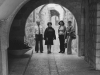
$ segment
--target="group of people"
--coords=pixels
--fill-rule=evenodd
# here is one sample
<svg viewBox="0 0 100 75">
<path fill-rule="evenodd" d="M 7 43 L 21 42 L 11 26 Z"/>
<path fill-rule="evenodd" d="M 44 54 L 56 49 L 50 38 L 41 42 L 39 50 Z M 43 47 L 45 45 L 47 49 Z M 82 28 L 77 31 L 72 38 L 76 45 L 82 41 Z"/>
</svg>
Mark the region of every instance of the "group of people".
<svg viewBox="0 0 100 75">
<path fill-rule="evenodd" d="M 35 39 L 36 41 L 35 50 L 37 54 L 39 51 L 39 44 L 40 46 L 40 53 L 43 53 L 43 38 L 45 41 L 45 45 L 47 45 L 47 53 L 51 53 L 51 45 L 55 44 L 53 42 L 53 40 L 57 39 L 56 38 L 55 31 L 53 27 L 52 26 L 52 22 L 48 22 L 47 24 L 48 26 L 43 33 L 43 27 L 41 26 L 39 21 L 37 21 L 37 25 L 35 27 Z M 58 33 L 60 45 L 60 49 L 59 53 L 65 53 L 65 49 L 67 46 L 67 54 L 72 54 L 71 45 L 72 39 L 75 39 L 76 38 L 75 33 L 75 32 L 72 27 L 72 22 L 70 21 L 68 21 L 68 27 L 66 28 L 64 21 L 60 21 L 59 24 Z"/>
</svg>

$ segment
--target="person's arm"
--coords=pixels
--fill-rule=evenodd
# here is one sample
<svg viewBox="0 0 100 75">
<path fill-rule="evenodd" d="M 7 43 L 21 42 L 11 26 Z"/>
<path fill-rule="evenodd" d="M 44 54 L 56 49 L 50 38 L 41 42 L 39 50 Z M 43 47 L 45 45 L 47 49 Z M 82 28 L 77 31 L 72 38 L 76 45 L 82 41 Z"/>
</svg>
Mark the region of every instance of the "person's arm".
<svg viewBox="0 0 100 75">
<path fill-rule="evenodd" d="M 55 30 L 54 31 L 54 39 L 56 39 Z"/>
<path fill-rule="evenodd" d="M 64 26 L 64 32 L 66 35 L 66 26 Z"/>
<path fill-rule="evenodd" d="M 60 27 L 59 25 L 58 32 L 58 38 L 59 36 L 59 31 Z"/>
<path fill-rule="evenodd" d="M 46 37 L 47 33 L 46 35 L 47 29 L 47 27 L 44 32 L 44 40 L 46 40 Z"/>
<path fill-rule="evenodd" d="M 64 38 L 67 39 L 67 31 L 66 29 Z"/>
<path fill-rule="evenodd" d="M 42 26 L 42 37 L 44 40 L 44 30 Z"/>
<path fill-rule="evenodd" d="M 35 34 L 34 39 L 36 39 L 36 25 L 34 28 L 34 36 Z"/>
</svg>

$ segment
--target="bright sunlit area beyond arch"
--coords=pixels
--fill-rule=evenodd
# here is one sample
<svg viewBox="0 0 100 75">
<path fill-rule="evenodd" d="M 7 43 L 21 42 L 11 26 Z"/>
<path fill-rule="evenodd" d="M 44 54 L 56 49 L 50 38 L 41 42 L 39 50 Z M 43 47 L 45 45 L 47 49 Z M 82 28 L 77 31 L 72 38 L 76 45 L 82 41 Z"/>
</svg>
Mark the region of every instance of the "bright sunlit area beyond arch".
<svg viewBox="0 0 100 75">
<path fill-rule="evenodd" d="M 47 28 L 47 23 L 50 22 L 52 22 L 52 26 L 55 30 L 57 39 L 58 37 L 58 30 L 59 24 L 58 26 L 59 21 L 63 20 L 65 24 L 66 28 L 68 24 L 68 21 L 72 21 L 73 28 L 75 29 L 77 35 L 77 23 L 75 18 L 73 14 L 66 8 L 58 4 L 52 4 L 54 3 L 50 4 L 45 4 L 38 7 L 30 13 L 29 17 L 27 18 L 25 30 L 25 44 L 28 44 L 28 46 L 33 47 L 35 45 L 35 41 L 34 36 L 35 38 L 34 30 L 35 24 L 36 26 L 36 21 L 40 21 L 40 23 L 43 27 L 45 31 L 46 26 Z M 74 48 L 77 48 L 77 43 L 76 45 L 77 40 L 76 40 L 73 42 Z M 57 45 L 59 43 L 58 41 Z"/>
<path fill-rule="evenodd" d="M 59 12 L 60 14 L 60 20 L 63 20 L 64 16 L 64 10 L 62 6 L 58 4 L 49 4 L 46 6 L 50 9 L 53 9 Z"/>
</svg>

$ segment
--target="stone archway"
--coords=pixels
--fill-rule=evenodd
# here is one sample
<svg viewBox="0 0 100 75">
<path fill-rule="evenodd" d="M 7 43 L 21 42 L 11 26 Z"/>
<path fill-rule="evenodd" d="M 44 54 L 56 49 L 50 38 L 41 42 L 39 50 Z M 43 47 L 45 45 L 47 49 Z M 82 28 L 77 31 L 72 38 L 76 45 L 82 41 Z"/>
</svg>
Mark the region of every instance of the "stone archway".
<svg viewBox="0 0 100 75">
<path fill-rule="evenodd" d="M 24 1 L 21 5 L 18 5 L 20 6 L 15 8 L 17 8 L 10 17 L 7 17 L 9 18 L 2 21 L 2 25 L 0 29 L 1 30 L 0 32 L 1 36 L 0 41 L 1 39 L 0 43 L 1 41 L 1 51 L 2 57 L 1 55 L 2 59 L 2 74 L 0 75 L 8 75 L 8 67 L 7 63 L 8 63 L 7 59 L 8 61 L 7 56 L 7 49 L 9 46 L 9 35 L 10 29 L 13 25 L 14 27 L 13 23 L 16 18 L 17 20 L 20 19 L 21 21 L 20 20 L 21 27 L 23 31 L 22 30 L 23 35 L 25 34 L 24 31 L 25 27 L 25 23 L 28 16 L 35 8 L 43 4 L 45 4 L 49 3 L 49 0 L 39 0 L 41 1 L 33 0 L 35 1 L 31 0 L 29 1 L 28 0 Z M 56 0 L 53 0 L 53 3 L 56 3 L 61 5 L 67 8 L 73 13 L 76 18 L 78 25 L 82 24 L 81 23 L 80 18 L 82 17 L 80 16 L 81 14 L 80 10 L 81 12 L 81 4 L 80 6 L 81 2 L 82 1 L 76 0 L 71 0 L 73 1 L 67 0 L 69 1 L 64 0 L 62 1 L 58 0 L 60 1 Z M 81 26 L 78 26 L 78 30 L 80 27 Z M 74 6 L 73 4 L 74 1 Z"/>
<path fill-rule="evenodd" d="M 16 27 L 16 26 L 20 29 L 22 30 L 19 32 L 19 31 L 14 33 L 14 31 L 12 31 L 12 33 L 10 36 L 13 36 L 12 34 L 17 34 L 20 33 L 21 34 L 20 37 L 20 38 L 16 35 L 14 35 L 15 36 L 13 37 L 18 37 L 18 40 L 20 40 L 20 42 L 25 43 L 24 42 L 23 38 L 24 40 L 25 31 L 25 24 L 28 17 L 31 12 L 37 7 L 43 4 L 46 4 L 50 2 L 48 1 L 47 1 L 43 0 L 45 1 L 40 1 L 36 2 L 36 5 L 34 1 L 34 6 L 33 3 L 32 5 L 33 1 L 30 1 L 25 4 L 19 11 L 15 17 L 12 24 L 11 29 L 12 30 L 12 28 Z M 67 6 L 66 6 L 61 2 L 58 2 L 55 0 L 54 3 L 58 3 L 63 6 L 65 6 L 67 8 L 68 7 L 70 11 L 72 12 L 75 17 L 78 24 L 80 27 L 80 22 L 81 22 L 80 18 L 81 16 L 79 14 L 82 12 L 79 12 L 79 13 L 77 16 L 76 13 L 77 15 L 76 10 L 78 9 L 74 9 L 74 11 L 71 11 L 73 9 L 72 6 L 72 5 L 69 4 L 69 7 L 67 3 Z M 71 3 L 70 0 L 69 3 Z M 79 26 L 78 28 L 80 28 Z M 76 7 L 76 4 L 75 5 Z M 75 6 L 73 6 L 73 7 L 74 7 Z M 15 23 L 16 23 L 16 24 L 15 25 Z M 18 27 L 18 26 L 19 26 L 20 27 Z M 80 34 L 80 33 L 79 32 L 79 34 Z M 22 43 L 20 43 L 20 44 L 21 44 Z M 79 50 L 80 50 L 80 49 L 79 48 Z"/>
</svg>

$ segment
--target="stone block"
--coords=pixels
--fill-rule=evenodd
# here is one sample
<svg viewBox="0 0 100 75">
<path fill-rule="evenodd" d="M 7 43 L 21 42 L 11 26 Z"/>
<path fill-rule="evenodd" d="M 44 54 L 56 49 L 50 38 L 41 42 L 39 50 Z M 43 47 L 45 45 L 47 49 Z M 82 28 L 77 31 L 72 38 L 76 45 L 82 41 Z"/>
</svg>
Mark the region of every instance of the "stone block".
<svg viewBox="0 0 100 75">
<path fill-rule="evenodd" d="M 100 35 L 96 35 L 96 42 L 99 43 L 100 43 Z"/>
<path fill-rule="evenodd" d="M 2 75 L 2 59 L 1 52 L 1 48 L 0 50 L 0 75 Z"/>
<path fill-rule="evenodd" d="M 96 70 L 100 70 L 100 56 L 98 57 L 97 55 L 96 60 Z"/>
<path fill-rule="evenodd" d="M 98 49 L 99 51 L 100 47 L 100 43 L 96 43 L 96 49 Z"/>
<path fill-rule="evenodd" d="M 96 64 L 100 64 L 100 56 L 96 56 Z"/>
<path fill-rule="evenodd" d="M 97 25 L 100 25 L 100 18 L 97 18 Z"/>
<path fill-rule="evenodd" d="M 96 70 L 100 70 L 100 64 L 96 64 Z"/>
<path fill-rule="evenodd" d="M 95 62 L 90 61 L 90 63 L 89 64 L 95 68 Z"/>
<path fill-rule="evenodd" d="M 97 11 L 97 17 L 100 17 L 100 11 Z"/>
<path fill-rule="evenodd" d="M 100 10 L 100 3 L 98 3 L 97 6 L 97 10 Z"/>
<path fill-rule="evenodd" d="M 100 26 L 97 26 L 97 35 L 99 35 L 100 33 Z"/>
<path fill-rule="evenodd" d="M 100 55 L 100 49 L 98 50 L 96 50 L 96 56 L 99 57 Z"/>
</svg>

